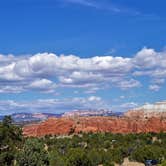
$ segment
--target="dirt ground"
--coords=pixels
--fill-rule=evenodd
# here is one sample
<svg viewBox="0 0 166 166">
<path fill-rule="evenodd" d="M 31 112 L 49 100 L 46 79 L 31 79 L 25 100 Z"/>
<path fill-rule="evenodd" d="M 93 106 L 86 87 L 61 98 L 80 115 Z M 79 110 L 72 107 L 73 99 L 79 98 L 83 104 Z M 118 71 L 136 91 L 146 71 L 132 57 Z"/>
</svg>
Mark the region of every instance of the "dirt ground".
<svg viewBox="0 0 166 166">
<path fill-rule="evenodd" d="M 125 158 L 123 164 L 119 165 L 120 164 L 115 164 L 115 166 L 146 166 L 142 163 L 134 162 L 129 161 L 129 159 L 127 158 Z"/>
</svg>

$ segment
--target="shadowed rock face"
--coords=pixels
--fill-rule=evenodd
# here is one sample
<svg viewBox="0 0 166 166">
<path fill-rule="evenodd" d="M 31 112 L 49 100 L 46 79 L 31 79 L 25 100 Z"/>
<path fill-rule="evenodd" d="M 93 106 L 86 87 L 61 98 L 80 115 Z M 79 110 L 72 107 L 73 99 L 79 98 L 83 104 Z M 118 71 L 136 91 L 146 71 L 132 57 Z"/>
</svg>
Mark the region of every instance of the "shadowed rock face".
<svg viewBox="0 0 166 166">
<path fill-rule="evenodd" d="M 51 134 L 52 135 L 68 135 L 72 133 L 89 132 L 102 132 L 123 133 L 128 133 L 155 132 L 157 133 L 161 131 L 166 131 L 166 121 L 165 119 L 157 118 L 153 117 L 148 119 L 139 119 L 129 118 L 121 117 L 123 118 L 111 117 L 80 117 L 75 119 L 69 118 L 50 118 L 47 120 L 38 124 L 29 125 L 24 127 L 23 130 L 23 134 L 26 136 L 31 136 L 38 137 L 47 135 Z"/>
</svg>

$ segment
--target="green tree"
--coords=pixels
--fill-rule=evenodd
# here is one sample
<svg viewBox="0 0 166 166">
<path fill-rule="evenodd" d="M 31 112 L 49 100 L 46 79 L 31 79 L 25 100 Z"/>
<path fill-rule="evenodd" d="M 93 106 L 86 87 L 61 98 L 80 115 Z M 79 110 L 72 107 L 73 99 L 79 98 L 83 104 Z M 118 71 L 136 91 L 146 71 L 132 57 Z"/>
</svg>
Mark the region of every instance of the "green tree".
<svg viewBox="0 0 166 166">
<path fill-rule="evenodd" d="M 56 149 L 55 149 L 51 151 L 49 155 L 49 165 L 52 166 L 65 166 L 66 165 L 65 162 L 64 157 L 63 157 L 58 153 Z"/>
<path fill-rule="evenodd" d="M 121 164 L 123 161 L 123 157 L 122 148 L 120 147 L 118 147 L 114 149 L 109 149 L 107 153 L 108 157 L 109 155 L 110 157 L 113 162 Z"/>
<path fill-rule="evenodd" d="M 21 146 L 22 142 L 22 130 L 18 127 L 12 124 L 12 120 L 10 116 L 5 116 L 2 122 L 1 124 L 0 122 L 0 165 L 12 165 L 16 156 L 18 150 Z"/>
<path fill-rule="evenodd" d="M 98 149 L 93 149 L 89 151 L 87 155 L 88 155 L 88 157 L 91 162 L 93 166 L 98 166 L 96 165 L 102 164 L 102 157 L 97 150 Z"/>
<path fill-rule="evenodd" d="M 12 120 L 11 116 L 5 116 L 3 119 L 2 123 L 4 127 L 5 126 L 8 127 L 12 125 Z"/>
<path fill-rule="evenodd" d="M 32 138 L 28 138 L 30 139 L 27 139 L 24 145 L 22 150 L 20 150 L 17 157 L 17 161 L 18 165 L 23 166 L 45 166 L 49 165 L 48 153 L 45 149 L 45 147 L 43 143 L 38 139 Z"/>
<path fill-rule="evenodd" d="M 92 164 L 90 160 L 87 156 L 85 151 L 80 148 L 76 148 L 74 149 L 70 149 L 68 154 L 67 157 L 67 166 L 92 166 Z"/>
<path fill-rule="evenodd" d="M 144 163 L 146 161 L 144 160 L 149 160 L 151 159 L 161 161 L 163 157 L 164 157 L 166 152 L 164 151 L 166 150 L 161 147 L 151 145 L 147 145 L 145 146 L 140 147 L 136 150 L 134 150 L 136 151 L 132 153 L 131 158 L 132 159 L 137 161 L 140 162 Z"/>
</svg>

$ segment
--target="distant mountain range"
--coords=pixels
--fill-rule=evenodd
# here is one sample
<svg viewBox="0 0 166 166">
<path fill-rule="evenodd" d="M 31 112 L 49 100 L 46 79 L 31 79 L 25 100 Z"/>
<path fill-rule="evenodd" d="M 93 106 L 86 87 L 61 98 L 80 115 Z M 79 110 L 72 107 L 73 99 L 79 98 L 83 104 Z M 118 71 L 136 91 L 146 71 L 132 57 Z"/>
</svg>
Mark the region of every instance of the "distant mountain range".
<svg viewBox="0 0 166 166">
<path fill-rule="evenodd" d="M 57 114 L 47 113 L 16 113 L 15 113 L 11 115 L 12 118 L 15 123 L 19 123 L 23 124 L 43 121 L 51 117 L 57 117 L 55 118 L 62 117 L 73 117 L 78 116 L 82 117 L 93 116 L 120 116 L 123 114 L 120 112 L 115 112 L 103 110 L 80 110 L 82 111 L 76 110 L 78 111 L 74 111 L 62 113 Z M 0 119 L 1 121 L 4 117 L 5 116 L 0 116 Z"/>
<path fill-rule="evenodd" d="M 63 114 L 59 114 L 43 113 L 15 113 L 11 115 L 12 118 L 15 123 L 21 123 L 19 122 L 24 123 L 29 123 L 41 121 L 48 119 L 50 117 L 61 117 L 62 115 Z M 0 120 L 2 120 L 4 117 L 5 116 L 0 116 Z"/>
<path fill-rule="evenodd" d="M 81 117 L 96 116 L 121 116 L 122 114 L 122 112 L 113 112 L 108 110 L 104 110 L 103 109 L 99 110 L 77 110 L 69 112 L 65 112 L 62 116 L 63 117 L 78 117 L 76 116 Z"/>
</svg>

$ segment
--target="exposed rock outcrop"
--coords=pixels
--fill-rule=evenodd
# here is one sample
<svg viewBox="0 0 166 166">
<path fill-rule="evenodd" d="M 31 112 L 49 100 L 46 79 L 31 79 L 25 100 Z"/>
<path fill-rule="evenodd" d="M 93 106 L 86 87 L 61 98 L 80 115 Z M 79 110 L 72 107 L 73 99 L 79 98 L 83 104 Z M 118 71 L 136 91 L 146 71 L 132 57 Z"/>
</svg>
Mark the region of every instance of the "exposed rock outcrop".
<svg viewBox="0 0 166 166">
<path fill-rule="evenodd" d="M 127 117 L 132 118 L 148 118 L 155 117 L 162 118 L 166 118 L 166 101 L 162 101 L 164 102 L 158 102 L 154 104 L 146 104 L 142 106 L 126 112 L 124 115 Z"/>
<path fill-rule="evenodd" d="M 49 118 L 49 119 L 45 121 L 40 123 L 41 124 L 36 124 L 28 125 L 23 128 L 23 134 L 26 136 L 34 136 L 34 137 L 38 136 L 51 135 L 49 134 L 54 135 L 66 135 L 70 134 L 71 130 L 72 132 L 73 126 L 74 124 L 72 120 L 64 118 Z"/>
<path fill-rule="evenodd" d="M 144 119 L 134 119 L 128 118 L 108 117 L 81 117 L 76 119 L 64 118 L 50 118 L 47 120 L 39 124 L 25 126 L 23 129 L 23 132 L 25 136 L 38 136 L 38 137 L 51 134 L 52 135 L 68 135 L 73 133 L 88 132 L 102 132 L 123 133 L 132 133 L 151 132 L 155 132 L 166 131 L 166 120 L 164 119 L 158 118 L 152 117 L 154 118 Z"/>
</svg>

